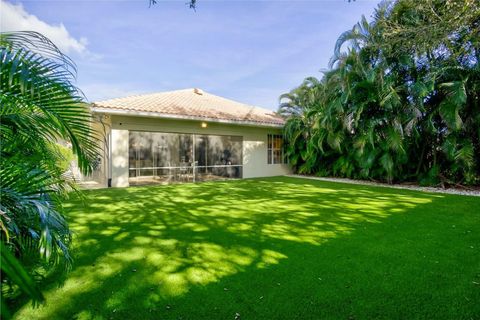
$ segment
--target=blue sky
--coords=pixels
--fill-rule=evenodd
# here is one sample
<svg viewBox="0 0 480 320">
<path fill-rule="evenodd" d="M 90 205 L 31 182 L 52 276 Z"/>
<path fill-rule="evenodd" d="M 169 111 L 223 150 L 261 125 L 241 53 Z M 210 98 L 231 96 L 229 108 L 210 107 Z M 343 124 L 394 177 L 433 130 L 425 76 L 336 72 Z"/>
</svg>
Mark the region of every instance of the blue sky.
<svg viewBox="0 0 480 320">
<path fill-rule="evenodd" d="M 148 0 L 124 1 L 11 1 L 1 0 L 0 7 L 1 14 L 0 25 L 2 31 L 28 28 L 45 33 L 78 64 L 78 84 L 90 101 L 124 96 L 134 94 L 198 87 L 212 93 L 242 102 L 276 110 L 279 95 L 295 87 L 307 76 L 321 77 L 320 71 L 326 69 L 337 37 L 344 31 L 351 28 L 360 18 L 362 14 L 370 18 L 378 2 L 373 0 L 348 2 L 343 0 L 321 1 L 211 1 L 199 0 L 196 12 L 188 8 L 183 1 L 158 1 L 158 5 L 148 8 Z"/>
</svg>

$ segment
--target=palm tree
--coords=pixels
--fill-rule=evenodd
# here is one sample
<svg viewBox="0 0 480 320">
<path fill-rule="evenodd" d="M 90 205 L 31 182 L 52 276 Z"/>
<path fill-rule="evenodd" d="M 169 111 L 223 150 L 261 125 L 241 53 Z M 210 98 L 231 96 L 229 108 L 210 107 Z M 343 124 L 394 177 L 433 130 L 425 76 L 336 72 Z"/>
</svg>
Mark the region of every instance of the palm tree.
<svg viewBox="0 0 480 320">
<path fill-rule="evenodd" d="M 12 255 L 7 258 L 16 257 L 27 269 L 34 267 L 37 262 L 43 261 L 50 265 L 62 264 L 68 267 L 71 258 L 68 251 L 68 247 L 71 237 L 68 225 L 62 213 L 61 199 L 68 195 L 74 185 L 65 176 L 64 168 L 59 164 L 64 156 L 55 146 L 59 141 L 69 144 L 78 161 L 79 168 L 86 174 L 92 171 L 92 161 L 97 154 L 96 139 L 91 128 L 91 116 L 82 94 L 73 84 L 76 70 L 72 61 L 58 50 L 53 43 L 39 33 L 31 32 L 0 33 L 0 141 L 0 220 L 2 248 L 8 249 Z M 20 264 L 13 262 L 10 269 L 5 269 L 2 263 L 2 269 L 10 280 L 19 280 L 18 275 L 26 276 Z M 35 292 L 23 281 L 19 287 L 31 294 Z M 37 293 L 34 298 L 41 298 Z"/>
<path fill-rule="evenodd" d="M 308 142 L 312 139 L 309 128 L 313 125 L 310 123 L 311 119 L 310 113 L 315 107 L 323 91 L 323 84 L 317 79 L 313 77 L 307 77 L 300 86 L 287 93 L 280 96 L 280 104 L 278 113 L 288 120 L 285 127 L 284 133 L 286 144 L 286 156 L 295 170 L 304 173 L 310 173 L 315 166 L 316 162 L 310 155 L 315 155 Z"/>
<path fill-rule="evenodd" d="M 317 78 L 313 77 L 307 77 L 300 86 L 292 90 L 288 93 L 282 94 L 279 99 L 280 103 L 278 113 L 285 118 L 289 118 L 295 116 L 301 116 L 306 113 L 307 113 L 309 108 L 315 103 L 320 92 L 320 82 Z"/>
<path fill-rule="evenodd" d="M 283 96 L 280 112 L 289 115 L 285 129 L 286 144 L 297 146 L 289 150 L 290 163 L 296 164 L 300 158 L 303 164 L 294 168 L 305 173 L 381 180 L 389 182 L 415 179 L 421 183 L 432 184 L 480 184 L 480 159 L 474 155 L 480 154 L 480 90 L 480 54 L 479 45 L 480 7 L 477 2 L 449 0 L 445 7 L 442 1 L 424 1 L 417 7 L 414 0 L 400 0 L 381 3 L 370 23 L 363 17 L 352 29 L 342 33 L 336 43 L 329 70 L 315 86 L 302 85 Z M 430 21 L 436 23 L 442 22 L 441 33 L 428 25 Z M 459 12 L 446 9 L 449 5 L 458 8 Z M 411 47 L 412 41 L 424 44 Z M 421 35 L 414 33 L 416 29 L 423 30 Z M 429 37 L 429 41 L 420 41 Z"/>
</svg>

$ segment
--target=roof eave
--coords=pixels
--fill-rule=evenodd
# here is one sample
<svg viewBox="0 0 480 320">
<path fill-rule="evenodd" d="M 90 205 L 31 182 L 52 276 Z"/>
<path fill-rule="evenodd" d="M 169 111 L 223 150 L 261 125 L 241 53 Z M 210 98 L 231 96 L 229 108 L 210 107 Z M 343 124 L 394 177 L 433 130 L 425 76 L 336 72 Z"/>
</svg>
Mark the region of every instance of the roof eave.
<svg viewBox="0 0 480 320">
<path fill-rule="evenodd" d="M 242 126 L 260 127 L 277 128 L 283 128 L 284 124 L 251 121 L 245 120 L 233 120 L 204 117 L 182 115 L 170 114 L 155 112 L 129 110 L 115 109 L 100 107 L 93 105 L 91 109 L 92 113 L 98 113 L 116 115 L 136 116 L 141 117 L 150 117 L 166 119 L 187 120 L 200 121 L 204 121 L 218 123 L 237 125 Z"/>
</svg>

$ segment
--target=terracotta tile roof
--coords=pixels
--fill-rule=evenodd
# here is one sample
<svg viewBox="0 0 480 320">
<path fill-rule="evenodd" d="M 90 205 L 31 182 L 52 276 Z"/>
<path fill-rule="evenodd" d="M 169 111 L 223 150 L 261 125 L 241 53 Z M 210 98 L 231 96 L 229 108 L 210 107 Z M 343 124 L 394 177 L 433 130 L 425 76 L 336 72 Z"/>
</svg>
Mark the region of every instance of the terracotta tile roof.
<svg viewBox="0 0 480 320">
<path fill-rule="evenodd" d="M 120 113 L 124 111 L 129 114 L 150 114 L 156 116 L 171 118 L 182 118 L 203 120 L 235 122 L 239 124 L 247 124 L 273 126 L 283 126 L 284 120 L 272 111 L 265 109 L 244 104 L 214 95 L 210 94 L 199 89 L 185 89 L 173 91 L 133 96 L 123 98 L 119 98 L 96 102 L 93 103 L 93 111 L 107 113 L 111 110 Z"/>
</svg>

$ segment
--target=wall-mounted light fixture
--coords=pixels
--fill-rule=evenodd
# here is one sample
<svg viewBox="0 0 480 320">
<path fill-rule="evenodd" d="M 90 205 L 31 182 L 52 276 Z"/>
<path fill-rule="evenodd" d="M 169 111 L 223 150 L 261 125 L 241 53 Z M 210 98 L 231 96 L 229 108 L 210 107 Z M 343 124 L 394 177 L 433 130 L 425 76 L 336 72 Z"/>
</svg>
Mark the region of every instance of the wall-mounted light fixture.
<svg viewBox="0 0 480 320">
<path fill-rule="evenodd" d="M 207 128 L 207 126 L 208 126 L 206 122 L 202 122 L 201 125 L 202 128 Z"/>
</svg>

